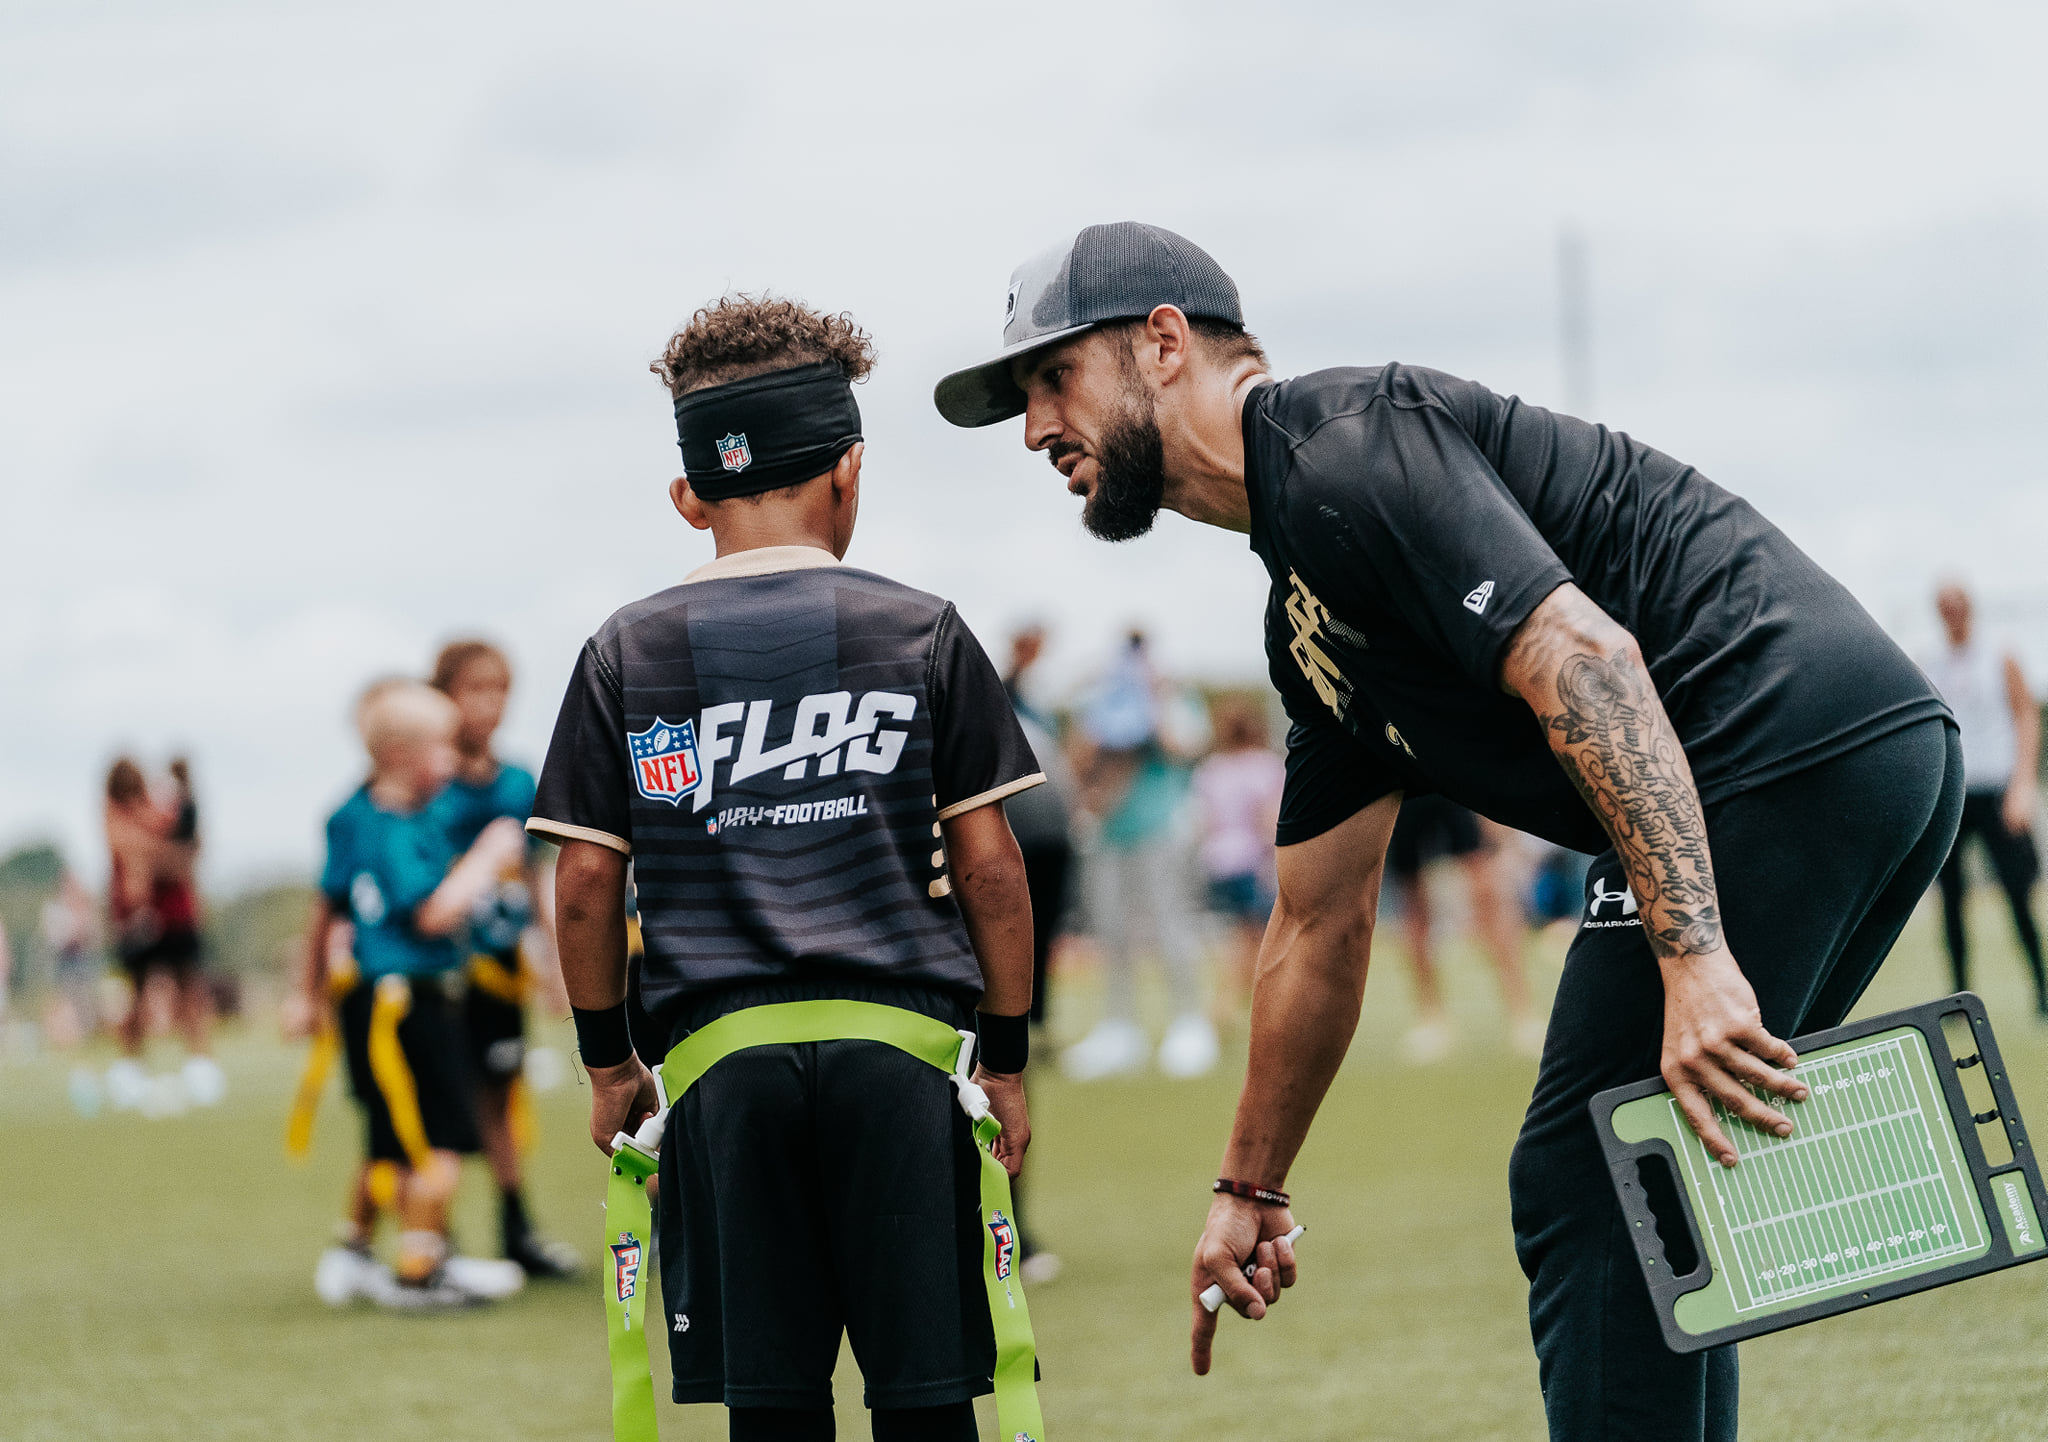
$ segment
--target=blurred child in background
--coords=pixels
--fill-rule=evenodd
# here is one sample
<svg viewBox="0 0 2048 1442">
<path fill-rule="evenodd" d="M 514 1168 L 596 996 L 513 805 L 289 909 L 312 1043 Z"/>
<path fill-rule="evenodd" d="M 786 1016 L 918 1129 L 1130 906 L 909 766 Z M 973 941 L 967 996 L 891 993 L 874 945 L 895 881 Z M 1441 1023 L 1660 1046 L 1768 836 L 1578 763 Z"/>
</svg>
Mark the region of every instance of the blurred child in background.
<svg viewBox="0 0 2048 1442">
<path fill-rule="evenodd" d="M 1173 1017 L 1156 1053 L 1159 1070 L 1172 1077 L 1194 1077 L 1212 1070 L 1219 1052 L 1215 1027 L 1200 1002 L 1198 973 L 1200 942 L 1191 917 L 1185 824 L 1189 777 L 1179 737 L 1170 736 L 1167 698 L 1150 662 L 1145 635 L 1134 630 L 1080 717 L 1075 762 L 1083 806 L 1100 820 L 1086 864 L 1090 914 L 1105 966 L 1104 1016 L 1094 1029 L 1065 1053 L 1061 1065 L 1074 1080 L 1085 1081 L 1135 1071 L 1143 1066 L 1148 1041 L 1138 1018 L 1136 967 L 1139 946 L 1149 938 L 1162 956 Z"/>
<path fill-rule="evenodd" d="M 539 973 L 559 976 L 547 907 L 553 894 L 542 873 L 542 843 L 533 842 L 519 862 L 494 879 L 471 912 L 464 1016 L 483 1152 L 499 1191 L 501 1241 L 505 1257 L 519 1264 L 529 1277 L 569 1277 L 579 1268 L 575 1250 L 533 1231 L 522 1187 L 521 1148 L 531 1130 L 521 1079 L 525 1056 L 525 1006 Z M 495 756 L 492 741 L 503 717 L 513 677 L 508 659 L 496 646 L 481 640 L 459 640 L 443 647 L 436 659 L 430 684 L 455 704 L 457 771 L 448 791 L 455 847 L 466 850 L 495 819 L 506 818 L 523 827 L 532 810 L 535 776 Z"/>
<path fill-rule="evenodd" d="M 1217 705 L 1216 749 L 1194 769 L 1193 788 L 1201 829 L 1200 853 L 1211 911 L 1229 927 L 1229 965 L 1219 982 L 1215 1012 L 1220 1020 L 1233 1017 L 1250 996 L 1261 942 L 1275 901 L 1274 842 L 1286 762 L 1269 745 L 1265 708 L 1252 698 L 1235 696 Z"/>
<path fill-rule="evenodd" d="M 1532 1058 L 1542 1051 L 1544 1023 L 1533 1007 L 1524 973 L 1521 941 L 1522 915 L 1503 873 L 1502 842 L 1511 833 L 1443 796 L 1429 794 L 1404 798 L 1387 851 L 1386 872 L 1401 910 L 1419 1015 L 1403 1041 L 1408 1060 L 1423 1065 L 1444 1059 L 1455 1045 L 1456 1033 L 1445 1005 L 1433 947 L 1434 907 L 1427 883 L 1427 868 L 1440 859 L 1455 859 L 1465 879 L 1473 926 L 1493 963 L 1508 1017 L 1511 1048 Z"/>
<path fill-rule="evenodd" d="M 98 1030 L 99 1012 L 96 991 L 100 968 L 94 951 L 95 933 L 94 910 L 91 897 L 74 872 L 65 867 L 56 892 L 43 902 L 40 921 L 42 938 L 51 958 L 53 991 L 44 1016 L 45 1033 L 53 1045 L 63 1048 L 78 1044 Z"/>
<path fill-rule="evenodd" d="M 132 985 L 132 999 L 116 1030 L 125 1055 L 107 1073 L 107 1096 L 116 1108 L 141 1105 L 150 1086 L 142 1064 L 150 986 L 162 976 L 173 989 L 175 1014 L 189 1052 L 180 1077 L 188 1099 L 202 1106 L 217 1103 L 225 1093 L 224 1075 L 210 1056 L 211 995 L 201 971 L 195 872 L 198 847 L 197 813 L 184 760 L 173 762 L 174 791 L 164 801 L 152 796 L 143 771 L 130 756 L 114 761 L 107 778 L 105 824 L 110 857 L 109 908 L 117 955 Z"/>
<path fill-rule="evenodd" d="M 501 818 L 483 828 L 465 854 L 455 845 L 444 793 L 456 770 L 457 707 L 445 696 L 420 682 L 396 681 L 374 686 L 357 713 L 373 773 L 327 823 L 327 854 L 301 976 L 300 1012 L 308 1015 L 337 993 L 340 1030 L 354 1093 L 365 1117 L 366 1162 L 357 1175 L 339 1244 L 321 1257 L 314 1284 L 322 1299 L 337 1305 L 361 1296 L 398 1308 L 450 1307 L 507 1295 L 524 1281 L 517 1264 L 453 1256 L 447 1243 L 448 1211 L 460 1176 L 460 1154 L 479 1149 L 462 1016 L 455 996 L 462 958 L 456 943 L 479 900 L 525 857 L 525 837 L 516 823 Z M 395 1209 L 403 1225 L 394 1279 L 372 1260 L 371 1245 L 379 1208 Z M 343 920 L 352 926 L 351 977 L 329 978 L 331 931 Z"/>
</svg>

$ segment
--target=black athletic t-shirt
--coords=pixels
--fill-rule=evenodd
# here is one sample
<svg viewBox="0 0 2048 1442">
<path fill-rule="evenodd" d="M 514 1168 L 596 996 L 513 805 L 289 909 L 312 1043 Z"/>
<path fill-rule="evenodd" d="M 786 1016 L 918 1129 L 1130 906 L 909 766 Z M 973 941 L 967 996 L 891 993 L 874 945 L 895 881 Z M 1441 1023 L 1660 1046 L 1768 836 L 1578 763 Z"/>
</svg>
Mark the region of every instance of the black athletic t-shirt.
<svg viewBox="0 0 2048 1442">
<path fill-rule="evenodd" d="M 939 822 L 1043 781 L 994 667 L 949 603 L 802 547 L 740 551 L 697 571 L 687 582 L 621 609 L 586 644 L 559 714 L 528 830 L 554 838 L 593 841 L 631 855 L 645 952 L 641 985 L 646 1008 L 664 1020 L 684 996 L 735 983 L 770 981 L 894 982 L 980 996 L 982 978 L 950 886 Z"/>
<path fill-rule="evenodd" d="M 1702 800 L 1711 802 L 1827 758 L 1909 722 L 1946 713 L 1932 686 L 1846 590 L 1746 503 L 1684 465 L 1616 431 L 1544 410 L 1433 370 L 1391 365 L 1327 370 L 1254 390 L 1243 410 L 1252 545 L 1273 579 L 1265 625 L 1270 672 L 1293 722 L 1278 839 L 1285 846 L 1322 833 L 1388 792 L 1439 792 L 1497 820 L 1585 852 L 1604 851 L 1610 841 L 1557 764 L 1531 708 L 1498 686 L 1510 636 L 1554 588 L 1571 581 L 1634 635 L 1691 765 Z"/>
</svg>

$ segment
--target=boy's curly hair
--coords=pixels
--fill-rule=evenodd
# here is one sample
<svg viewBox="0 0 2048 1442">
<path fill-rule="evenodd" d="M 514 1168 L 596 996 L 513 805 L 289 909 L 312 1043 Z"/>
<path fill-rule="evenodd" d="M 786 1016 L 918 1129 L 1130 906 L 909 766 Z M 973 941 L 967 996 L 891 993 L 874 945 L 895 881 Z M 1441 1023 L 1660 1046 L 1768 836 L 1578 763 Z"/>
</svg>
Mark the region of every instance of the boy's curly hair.
<svg viewBox="0 0 2048 1442">
<path fill-rule="evenodd" d="M 821 314 L 796 301 L 767 295 L 732 294 L 700 309 L 670 339 L 662 355 L 649 366 L 676 398 L 698 389 L 820 361 L 838 362 L 850 381 L 861 381 L 876 362 L 872 340 L 847 313 Z"/>
</svg>

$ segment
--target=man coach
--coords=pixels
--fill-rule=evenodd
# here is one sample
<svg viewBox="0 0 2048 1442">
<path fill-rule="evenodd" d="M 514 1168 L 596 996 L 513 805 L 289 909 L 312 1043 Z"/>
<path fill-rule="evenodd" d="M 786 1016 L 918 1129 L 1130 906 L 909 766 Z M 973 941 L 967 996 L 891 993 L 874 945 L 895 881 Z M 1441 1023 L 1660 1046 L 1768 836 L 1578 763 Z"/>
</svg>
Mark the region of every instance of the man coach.
<svg viewBox="0 0 2048 1442">
<path fill-rule="evenodd" d="M 1279 898 L 1260 956 L 1247 1077 L 1190 1283 L 1219 1283 L 1239 1313 L 1257 1319 L 1295 1277 L 1285 1178 L 1352 1037 L 1362 999 L 1383 859 L 1402 795 L 1438 792 L 1507 824 L 1591 853 L 1587 915 L 1566 960 L 1534 1093 L 1509 1169 L 1514 1225 L 1552 1438 L 1729 1439 L 1737 1432 L 1734 1348 L 1680 1357 L 1663 1346 L 1586 1109 L 1593 1092 L 1661 1071 L 1711 1152 L 1736 1164 L 1713 1104 L 1784 1135 L 1792 1124 L 1746 1087 L 1803 1100 L 1785 1037 L 1839 1022 L 1864 989 L 1945 857 L 1961 810 L 1962 774 L 1955 730 L 1932 687 L 1845 590 L 1740 498 L 1629 437 L 1430 370 L 1389 363 L 1275 381 L 1227 275 L 1198 247 L 1163 229 L 1126 222 L 1089 228 L 1013 273 L 1000 355 L 938 384 L 938 410 L 962 427 L 1025 415 L 1025 445 L 1047 454 L 1103 540 L 1142 536 L 1162 507 L 1244 535 L 1272 578 L 1265 623 L 1270 670 L 1293 722 L 1278 836 Z M 1193 1368 L 1208 1371 L 1215 1320 L 1195 1306 Z"/>
</svg>

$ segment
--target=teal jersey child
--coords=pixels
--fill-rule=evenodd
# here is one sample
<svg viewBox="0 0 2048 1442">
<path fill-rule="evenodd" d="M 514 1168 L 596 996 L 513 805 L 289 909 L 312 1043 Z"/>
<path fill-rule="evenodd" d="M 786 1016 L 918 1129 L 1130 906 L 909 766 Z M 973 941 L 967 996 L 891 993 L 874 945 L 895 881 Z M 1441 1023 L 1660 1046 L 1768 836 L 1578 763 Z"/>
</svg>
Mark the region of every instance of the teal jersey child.
<svg viewBox="0 0 2048 1442">
<path fill-rule="evenodd" d="M 499 817 L 508 817 L 523 826 L 532 814 L 537 782 L 532 773 L 516 765 L 501 763 L 494 780 L 480 785 L 458 778 L 450 784 L 444 796 L 456 815 L 454 840 L 459 849 L 466 850 L 489 822 Z"/>
<path fill-rule="evenodd" d="M 338 914 L 348 916 L 355 928 L 355 958 L 366 981 L 392 974 L 415 976 L 440 974 L 456 967 L 461 961 L 454 938 L 423 936 L 413 925 L 414 912 L 432 895 L 468 843 L 458 841 L 448 792 L 414 813 L 399 813 L 378 807 L 364 785 L 341 806 L 327 822 L 327 854 L 320 887 Z"/>
<path fill-rule="evenodd" d="M 458 777 L 441 797 L 451 816 L 451 837 L 459 852 L 465 851 L 488 824 L 499 817 L 508 817 L 523 826 L 532 814 L 536 787 L 535 775 L 519 766 L 502 763 L 490 783 L 471 783 Z M 470 949 L 509 963 L 515 960 L 520 939 L 533 917 L 533 901 L 523 878 L 503 878 L 483 896 L 472 910 L 468 937 Z"/>
</svg>

